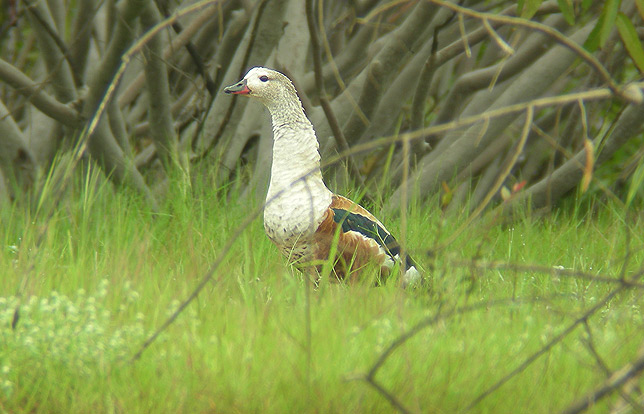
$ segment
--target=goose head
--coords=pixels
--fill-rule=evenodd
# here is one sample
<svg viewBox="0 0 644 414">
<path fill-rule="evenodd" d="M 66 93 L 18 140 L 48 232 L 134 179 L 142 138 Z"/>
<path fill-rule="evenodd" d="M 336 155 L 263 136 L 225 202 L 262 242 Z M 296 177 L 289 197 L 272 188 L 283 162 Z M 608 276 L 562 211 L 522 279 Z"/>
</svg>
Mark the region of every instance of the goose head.
<svg viewBox="0 0 644 414">
<path fill-rule="evenodd" d="M 301 107 L 300 101 L 295 88 L 289 78 L 277 71 L 262 67 L 254 67 L 248 71 L 244 77 L 238 82 L 223 89 L 228 94 L 242 95 L 257 99 L 270 109 L 277 107 L 288 107 L 294 104 L 298 107 Z"/>
</svg>

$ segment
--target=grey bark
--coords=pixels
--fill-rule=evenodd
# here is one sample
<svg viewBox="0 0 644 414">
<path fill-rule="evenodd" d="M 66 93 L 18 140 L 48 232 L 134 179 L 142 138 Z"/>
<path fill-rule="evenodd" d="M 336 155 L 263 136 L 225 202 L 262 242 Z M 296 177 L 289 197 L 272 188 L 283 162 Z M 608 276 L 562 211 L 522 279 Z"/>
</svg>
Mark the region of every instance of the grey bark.
<svg viewBox="0 0 644 414">
<path fill-rule="evenodd" d="M 583 177 L 584 166 L 586 165 L 586 149 L 578 152 L 569 160 L 551 174 L 532 186 L 513 200 L 510 207 L 516 207 L 528 199 L 534 209 L 550 209 L 552 200 L 557 200 L 577 186 Z M 633 137 L 641 133 L 644 129 L 644 104 L 630 106 L 624 112 L 617 122 L 601 151 L 597 156 L 595 163 L 600 164 L 608 159 L 620 148 Z M 599 138 L 595 138 L 594 147 L 599 145 Z"/>
<path fill-rule="evenodd" d="M 92 30 L 94 26 L 94 17 L 97 6 L 95 0 L 83 0 L 78 3 L 78 11 L 73 21 L 70 48 L 72 67 L 77 79 L 84 79 L 85 72 L 92 34 Z"/>
<path fill-rule="evenodd" d="M 144 50 L 146 83 L 149 96 L 148 102 L 149 106 L 148 112 L 151 134 L 154 140 L 157 151 L 166 169 L 171 169 L 174 164 L 179 162 L 178 155 L 178 141 L 173 124 L 173 117 L 171 111 L 171 101 L 167 71 L 163 58 L 163 40 L 161 36 L 165 33 L 160 33 L 150 39 Z M 141 21 L 144 29 L 148 30 L 160 22 L 160 15 L 151 0 L 141 13 Z"/>
<path fill-rule="evenodd" d="M 282 23 L 287 0 L 268 0 L 258 5 L 254 15 L 227 72 L 223 77 L 223 84 L 231 84 L 239 80 L 250 67 L 265 65 L 274 51 L 283 33 L 284 27 Z M 232 139 L 248 139 L 248 137 L 238 136 L 234 129 L 241 122 L 250 122 L 252 118 L 242 117 L 247 102 L 242 99 L 234 99 L 221 93 L 215 97 L 205 122 L 203 132 L 196 149 L 198 153 L 207 151 L 216 139 L 216 148 L 209 155 L 218 159 L 230 149 Z M 230 172 L 230 166 L 223 166 L 221 179 L 227 180 Z M 248 57 L 252 57 L 252 61 L 248 61 Z"/>
<path fill-rule="evenodd" d="M 89 92 L 83 106 L 83 115 L 88 119 L 93 117 L 121 62 L 121 56 L 128 47 L 134 36 L 132 30 L 140 13 L 146 5 L 147 0 L 130 0 L 121 5 L 119 18 L 106 52 L 97 68 L 96 72 L 91 76 L 88 84 Z M 144 194 L 152 206 L 156 208 L 156 201 L 147 187 L 140 173 L 134 165 L 133 160 L 127 159 L 111 132 L 104 114 L 99 121 L 95 131 L 89 138 L 88 147 L 92 156 L 100 162 L 103 169 L 115 179 L 117 183 L 127 184 Z"/>
<path fill-rule="evenodd" d="M 37 178 L 38 172 L 37 164 L 35 158 L 30 150 L 22 133 L 4 103 L 0 101 L 0 138 L 0 167 L 6 180 L 5 185 L 15 184 L 15 187 L 20 190 L 26 190 L 30 188 Z"/>
<path fill-rule="evenodd" d="M 402 190 L 403 185 L 409 186 L 409 182 L 418 185 L 422 194 L 426 195 L 435 193 L 441 182 L 448 181 L 478 152 L 485 148 L 489 143 L 503 132 L 519 115 L 512 114 L 492 119 L 487 127 L 485 134 L 481 137 L 481 125 L 473 125 L 466 130 L 447 134 L 434 152 L 438 152 L 440 156 L 425 157 L 431 161 L 422 160 L 408 183 L 404 183 L 396 190 L 387 206 L 389 210 L 395 209 L 404 192 L 409 194 L 412 187 L 408 187 L 406 192 Z M 570 50 L 562 46 L 556 46 L 522 73 L 486 110 L 491 110 L 504 107 L 520 102 L 525 102 L 543 95 L 547 89 L 575 60 L 577 55 Z M 583 43 L 595 24 L 588 24 L 571 36 L 572 40 L 578 43 Z"/>
<path fill-rule="evenodd" d="M 4 60 L 0 59 L 0 79 L 10 85 L 17 91 L 22 94 L 38 109 L 52 118 L 65 125 L 74 127 L 79 125 L 80 121 L 80 116 L 74 109 L 60 102 L 43 90 L 42 86 L 36 83 L 15 67 Z"/>
<path fill-rule="evenodd" d="M 42 54 L 48 70 L 49 82 L 55 92 L 56 98 L 61 102 L 66 103 L 75 100 L 77 97 L 72 71 L 66 58 L 59 46 L 52 36 L 57 34 L 50 33 L 47 29 L 54 30 L 56 25 L 48 9 L 44 3 L 39 0 L 30 4 L 27 8 L 27 15 L 35 32 L 40 48 Z"/>
</svg>

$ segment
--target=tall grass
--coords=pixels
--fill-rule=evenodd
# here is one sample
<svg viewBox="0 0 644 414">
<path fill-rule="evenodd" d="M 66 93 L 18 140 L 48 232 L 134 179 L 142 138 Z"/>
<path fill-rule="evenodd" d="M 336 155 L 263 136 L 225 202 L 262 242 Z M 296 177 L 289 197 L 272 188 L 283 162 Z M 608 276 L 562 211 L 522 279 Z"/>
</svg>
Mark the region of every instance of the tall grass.
<svg viewBox="0 0 644 414">
<path fill-rule="evenodd" d="M 237 227 L 256 206 L 236 196 L 229 200 L 206 184 L 187 185 L 182 179 L 170 186 L 165 204 L 155 213 L 127 193 L 114 191 L 100 176 L 90 171 L 70 186 L 52 211 L 43 202 L 39 211 L 19 203 L 0 211 L 0 411 L 14 413 L 142 413 L 351 412 L 388 413 L 394 408 L 377 384 L 405 409 L 414 412 L 523 412 L 546 413 L 561 410 L 603 381 L 610 373 L 633 359 L 644 338 L 641 287 L 624 287 L 609 300 L 601 301 L 620 286 L 619 279 L 639 276 L 643 254 L 642 224 L 611 204 L 598 206 L 594 215 L 575 207 L 540 221 L 527 218 L 511 226 L 480 220 L 445 249 L 434 250 L 464 218 L 443 215 L 435 205 L 411 205 L 408 216 L 407 246 L 431 279 L 429 286 L 403 292 L 394 281 L 383 286 L 323 284 L 308 295 L 303 275 L 287 266 L 265 235 L 259 218 L 241 234 L 208 286 L 136 361 L 130 360 L 146 338 L 171 315 L 195 287 Z M 471 407 L 471 403 L 541 350 L 534 361 Z M 622 397 L 617 393 L 593 405 L 593 412 L 605 412 Z M 418 324 L 424 328 L 396 348 L 389 347 Z M 366 376 L 385 351 L 389 355 L 371 378 Z M 391 230 L 398 234 L 398 219 L 381 217 Z M 570 333 L 544 350 L 544 346 L 571 326 Z M 584 314 L 596 304 L 601 304 L 593 314 Z"/>
</svg>

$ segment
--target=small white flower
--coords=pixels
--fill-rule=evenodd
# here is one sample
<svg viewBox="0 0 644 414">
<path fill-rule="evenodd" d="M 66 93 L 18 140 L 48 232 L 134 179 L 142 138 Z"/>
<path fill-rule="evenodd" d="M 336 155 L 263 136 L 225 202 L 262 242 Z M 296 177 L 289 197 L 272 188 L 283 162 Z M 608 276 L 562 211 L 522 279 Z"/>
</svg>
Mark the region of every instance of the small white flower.
<svg viewBox="0 0 644 414">
<path fill-rule="evenodd" d="M 12 382 L 8 380 L 4 380 L 1 385 L 2 391 L 7 398 L 11 396 L 13 393 L 13 384 Z"/>
<path fill-rule="evenodd" d="M 139 298 L 139 293 L 133 290 L 132 290 L 128 292 L 127 300 L 131 303 L 136 302 Z"/>
</svg>

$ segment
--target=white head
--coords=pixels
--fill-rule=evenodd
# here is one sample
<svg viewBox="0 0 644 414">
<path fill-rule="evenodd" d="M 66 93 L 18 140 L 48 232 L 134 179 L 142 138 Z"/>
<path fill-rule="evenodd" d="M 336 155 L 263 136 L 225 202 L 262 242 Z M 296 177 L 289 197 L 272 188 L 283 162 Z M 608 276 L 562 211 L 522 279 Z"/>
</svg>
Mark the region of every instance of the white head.
<svg viewBox="0 0 644 414">
<path fill-rule="evenodd" d="M 290 111 L 303 112 L 301 104 L 295 88 L 289 78 L 277 71 L 262 67 L 254 67 L 248 71 L 242 80 L 235 84 L 224 88 L 224 93 L 242 95 L 258 99 L 267 107 L 275 117 L 276 113 L 292 112 Z"/>
</svg>

